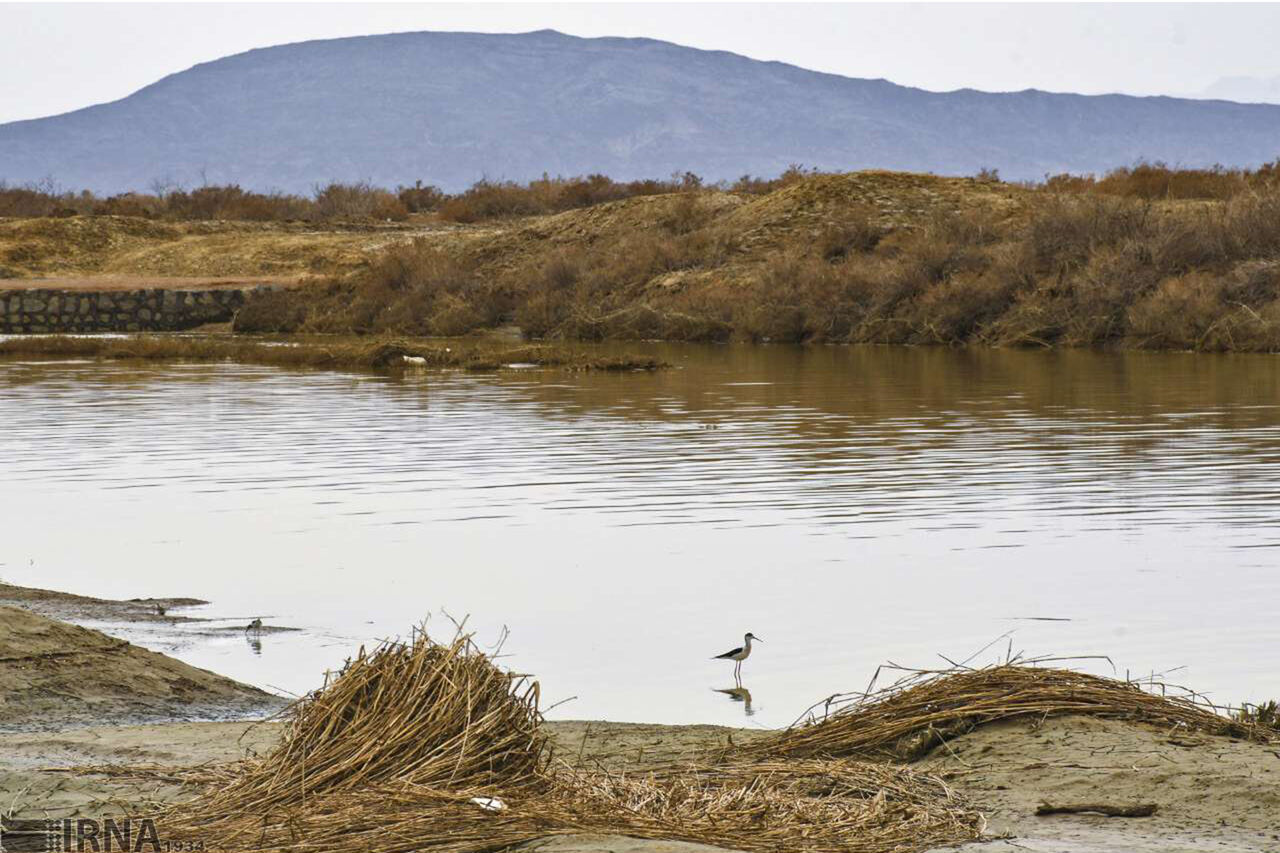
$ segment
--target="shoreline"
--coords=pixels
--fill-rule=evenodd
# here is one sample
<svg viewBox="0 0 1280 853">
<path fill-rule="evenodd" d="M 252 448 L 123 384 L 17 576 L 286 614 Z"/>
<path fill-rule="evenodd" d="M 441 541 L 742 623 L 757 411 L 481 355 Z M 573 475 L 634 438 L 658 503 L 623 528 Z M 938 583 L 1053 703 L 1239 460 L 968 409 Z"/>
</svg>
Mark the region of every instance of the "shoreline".
<svg viewBox="0 0 1280 853">
<path fill-rule="evenodd" d="M 945 780 L 987 817 L 991 840 L 965 849 L 1152 853 L 1201 849 L 1209 838 L 1223 851 L 1273 851 L 1280 840 L 1272 816 L 1280 811 L 1280 756 L 1274 746 L 1221 735 L 1181 732 L 1145 723 L 1085 716 L 1062 716 L 1043 719 L 1015 719 L 981 725 L 934 748 L 907 765 Z M 181 719 L 182 710 L 170 707 L 170 716 L 141 723 L 119 713 L 140 696 L 90 697 L 100 704 L 75 711 L 64 700 L 51 706 L 11 688 L 0 711 L 27 713 L 28 727 L 0 734 L 0 798 L 13 803 L 15 818 L 99 815 L 108 801 L 116 808 L 152 809 L 190 796 L 208 766 L 268 754 L 278 742 L 286 724 L 279 721 L 236 722 Z M 124 694 L 157 687 L 157 675 L 185 667 L 181 678 L 204 678 L 206 694 L 244 698 L 258 691 L 151 652 L 130 656 L 120 652 L 122 641 L 38 614 L 38 609 L 84 620 L 107 612 L 148 621 L 152 602 L 199 603 L 185 598 L 116 601 L 3 584 L 0 588 L 0 607 L 23 602 L 24 611 L 6 607 L 0 625 L 0 646 L 42 637 L 43 646 L 25 649 L 25 657 L 79 667 L 68 674 L 82 678 L 85 665 L 127 675 Z M 768 737 L 756 730 L 704 725 L 664 725 L 574 720 L 541 723 L 557 759 L 575 767 L 633 776 Z M 1086 814 L 1037 817 L 1040 803 L 1156 803 L 1156 814 L 1141 818 L 1110 818 Z M 606 842 L 596 837 L 568 835 L 539 850 L 581 851 L 609 849 L 653 853 L 686 849 L 655 841 Z M 260 706 L 261 715 L 279 710 L 281 699 Z M 40 630 L 23 634 L 23 620 Z M 153 689 L 143 697 L 152 702 L 160 693 Z"/>
</svg>

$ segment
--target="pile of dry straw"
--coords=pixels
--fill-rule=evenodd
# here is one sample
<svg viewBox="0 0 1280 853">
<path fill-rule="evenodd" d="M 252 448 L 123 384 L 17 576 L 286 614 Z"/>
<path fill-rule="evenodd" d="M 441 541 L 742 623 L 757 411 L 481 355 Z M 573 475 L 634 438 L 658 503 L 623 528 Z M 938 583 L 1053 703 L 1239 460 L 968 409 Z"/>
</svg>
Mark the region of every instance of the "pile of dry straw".
<svg viewBox="0 0 1280 853">
<path fill-rule="evenodd" d="M 224 768 L 204 793 L 163 816 L 169 838 L 204 842 L 205 849 L 381 853 L 416 850 L 450 853 L 495 850 L 550 835 L 587 831 L 686 840 L 752 851 L 912 851 L 981 837 L 984 819 L 939 779 L 884 760 L 909 736 L 1022 714 L 1098 713 L 1219 731 L 1228 721 L 1190 703 L 1171 701 L 1122 683 L 1060 670 L 1007 666 L 949 675 L 932 674 L 882 693 L 862 695 L 818 720 L 687 765 L 672 765 L 636 776 L 583 771 L 555 760 L 541 731 L 537 684 L 501 670 L 463 634 L 443 645 L 417 631 L 408 643 L 390 643 L 358 656 L 323 687 L 295 705 L 285 742 L 271 755 Z"/>
</svg>

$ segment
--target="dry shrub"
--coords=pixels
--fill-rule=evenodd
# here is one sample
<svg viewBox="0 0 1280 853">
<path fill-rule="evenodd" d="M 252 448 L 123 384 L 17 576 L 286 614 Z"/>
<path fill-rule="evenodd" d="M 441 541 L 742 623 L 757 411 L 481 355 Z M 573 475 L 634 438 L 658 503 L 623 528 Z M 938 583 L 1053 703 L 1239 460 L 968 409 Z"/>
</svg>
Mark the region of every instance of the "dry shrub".
<svg viewBox="0 0 1280 853">
<path fill-rule="evenodd" d="M 772 179 L 759 177 L 748 174 L 743 175 L 727 187 L 728 191 L 758 195 L 765 195 L 792 185 L 799 182 L 807 177 L 825 174 L 816 168 L 806 168 L 801 164 L 791 164 L 777 177 Z"/>
<path fill-rule="evenodd" d="M 1166 280 L 1150 295 L 1129 309 L 1129 345 L 1137 347 L 1155 349 L 1194 349 L 1206 351 L 1273 350 L 1280 346 L 1280 326 L 1277 322 L 1280 305 L 1275 302 L 1274 290 L 1277 285 L 1275 270 L 1268 276 L 1255 270 L 1245 269 L 1226 277 L 1195 273 Z M 1256 289 L 1264 286 L 1270 291 L 1260 299 Z M 1261 311 L 1252 308 L 1248 301 L 1263 304 Z"/>
<path fill-rule="evenodd" d="M 763 265 L 752 288 L 739 296 L 733 317 L 736 333 L 750 340 L 795 343 L 847 341 L 864 316 L 870 296 L 870 288 L 865 280 L 806 252 L 792 251 L 774 257 Z"/>
<path fill-rule="evenodd" d="M 98 200 L 88 191 L 77 194 L 61 191 L 52 180 L 19 186 L 11 186 L 0 180 L 0 217 L 58 217 L 91 213 Z"/>
<path fill-rule="evenodd" d="M 350 283 L 335 282 L 324 288 L 308 289 L 314 295 L 304 328 L 311 331 L 429 335 L 440 334 L 459 335 L 499 321 L 509 309 L 499 293 L 486 285 L 473 258 L 445 250 L 421 237 L 408 243 L 393 245 L 377 257 Z"/>
<path fill-rule="evenodd" d="M 707 225 L 714 216 L 714 211 L 698 194 L 691 192 L 680 196 L 659 220 L 659 224 L 668 232 L 675 235 L 687 235 Z"/>
<path fill-rule="evenodd" d="M 1274 189 L 1280 185 L 1280 159 L 1251 170 L 1216 166 L 1198 169 L 1175 168 L 1161 162 L 1140 162 L 1134 166 L 1114 169 L 1100 179 L 1090 175 L 1075 175 L 1063 174 L 1047 177 L 1040 187 L 1046 191 L 1058 193 L 1092 193 L 1150 200 L 1194 199 L 1221 200 L 1259 190 Z"/>
<path fill-rule="evenodd" d="M 1161 349 L 1185 347 L 1192 341 L 1201 342 L 1206 333 L 1221 317 L 1221 283 L 1217 278 L 1196 273 L 1166 280 L 1152 293 L 1128 309 L 1130 333 L 1138 346 Z"/>
<path fill-rule="evenodd" d="M 1226 233 L 1222 239 L 1230 246 L 1229 256 L 1233 259 L 1242 260 L 1252 258 L 1273 258 L 1280 253 L 1280 183 L 1269 192 L 1253 194 L 1232 199 L 1226 206 L 1218 226 Z"/>
<path fill-rule="evenodd" d="M 157 200 L 163 203 L 160 212 L 164 218 L 182 220 L 233 220 L 266 221 L 298 220 L 310 218 L 314 212 L 311 202 L 298 197 L 279 194 L 269 195 L 245 191 L 236 185 L 206 186 L 190 191 L 174 190 Z"/>
<path fill-rule="evenodd" d="M 161 207 L 154 198 L 135 193 L 128 193 L 109 197 L 95 204 L 92 211 L 94 216 L 117 216 L 147 218 L 154 218 Z"/>
<path fill-rule="evenodd" d="M 374 187 L 367 182 L 347 183 L 332 182 L 326 186 L 317 189 L 315 193 L 316 214 L 323 219 L 367 219 L 401 221 L 408 218 L 409 211 L 396 196 L 384 189 Z"/>
<path fill-rule="evenodd" d="M 1084 715 L 1146 723 L 1164 727 L 1271 741 L 1275 736 L 1262 729 L 1233 719 L 1191 692 L 1159 683 L 1142 684 L 1038 665 L 1046 661 L 1014 662 L 974 669 L 964 668 L 936 671 L 881 667 L 905 673 L 900 680 L 883 689 L 834 696 L 811 709 L 805 722 L 741 748 L 745 755 L 775 758 L 828 758 L 851 757 L 914 761 L 947 740 L 985 724 L 1012 719 L 1070 715 Z"/>
<path fill-rule="evenodd" d="M 416 213 L 435 210 L 442 204 L 446 196 L 439 188 L 433 185 L 424 185 L 420 179 L 412 186 L 401 186 L 396 189 L 396 197 L 409 213 Z"/>
<path fill-rule="evenodd" d="M 308 301 L 304 295 L 292 289 L 252 291 L 246 298 L 244 303 L 237 311 L 233 320 L 232 330 L 239 333 L 287 333 L 299 331 L 307 320 Z"/>
<path fill-rule="evenodd" d="M 567 178 L 546 176 L 523 185 L 516 182 L 481 180 L 462 193 L 446 198 L 438 206 L 440 217 L 445 220 L 466 223 L 499 218 L 553 213 L 641 196 L 696 190 L 702 186 L 702 179 L 692 173 L 687 172 L 664 181 L 650 179 L 627 182 L 617 182 L 602 174 Z"/>
<path fill-rule="evenodd" d="M 584 275 L 585 259 L 581 252 L 560 251 L 552 255 L 535 268 L 522 274 L 526 283 L 526 296 L 515 309 L 514 318 L 526 335 L 536 338 L 553 337 L 573 314 L 573 306 L 576 301 L 578 285 Z"/>
<path fill-rule="evenodd" d="M 838 221 L 827 223 L 819 233 L 814 248 L 820 257 L 830 262 L 843 260 L 852 255 L 869 252 L 874 249 L 888 233 L 886 228 L 877 222 L 868 212 L 856 211 Z"/>
<path fill-rule="evenodd" d="M 1016 279 L 995 273 L 950 278 L 925 292 L 913 305 L 910 323 L 914 330 L 913 343 L 961 344 L 972 338 L 981 337 L 987 325 L 1005 313 L 1018 293 L 1019 283 Z"/>
<path fill-rule="evenodd" d="M 1250 260 L 1239 264 L 1223 281 L 1223 298 L 1230 304 L 1256 308 L 1280 298 L 1280 261 L 1272 260 Z"/>
<path fill-rule="evenodd" d="M 1038 272 L 1045 274 L 1059 274 L 1086 263 L 1094 251 L 1128 241 L 1139 240 L 1147 231 L 1151 210 L 1145 205 L 1127 200 L 1103 198 L 1054 198 L 1036 207 L 1025 233 L 1025 238 Z"/>
</svg>

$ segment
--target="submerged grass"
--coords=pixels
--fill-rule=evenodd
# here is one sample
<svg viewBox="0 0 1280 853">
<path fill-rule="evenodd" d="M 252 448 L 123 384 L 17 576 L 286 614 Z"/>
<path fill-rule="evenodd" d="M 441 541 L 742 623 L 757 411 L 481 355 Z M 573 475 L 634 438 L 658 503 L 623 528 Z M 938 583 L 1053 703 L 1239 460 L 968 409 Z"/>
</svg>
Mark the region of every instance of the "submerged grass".
<svg viewBox="0 0 1280 853">
<path fill-rule="evenodd" d="M 501 345 L 471 341 L 425 342 L 392 338 L 279 341 L 259 340 L 226 336 L 137 335 L 117 337 L 97 336 L 16 336 L 0 341 L 0 355 L 94 358 L 116 360 L 169 360 L 226 361 L 295 367 L 373 369 L 453 368 L 473 370 L 497 370 L 510 365 L 527 365 L 574 370 L 653 370 L 666 366 L 663 362 L 648 356 L 598 354 L 562 345 Z"/>
</svg>

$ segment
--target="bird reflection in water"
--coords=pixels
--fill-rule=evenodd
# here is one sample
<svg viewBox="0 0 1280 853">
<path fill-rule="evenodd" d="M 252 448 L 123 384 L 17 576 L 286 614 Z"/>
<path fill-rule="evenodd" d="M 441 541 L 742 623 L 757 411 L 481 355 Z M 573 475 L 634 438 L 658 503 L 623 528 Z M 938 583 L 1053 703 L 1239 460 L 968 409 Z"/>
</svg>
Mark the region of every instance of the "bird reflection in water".
<svg viewBox="0 0 1280 853">
<path fill-rule="evenodd" d="M 716 691 L 728 695 L 732 701 L 743 703 L 745 716 L 751 717 L 756 713 L 752 705 L 752 695 L 748 689 L 741 685 L 730 688 L 712 688 Z"/>
</svg>

